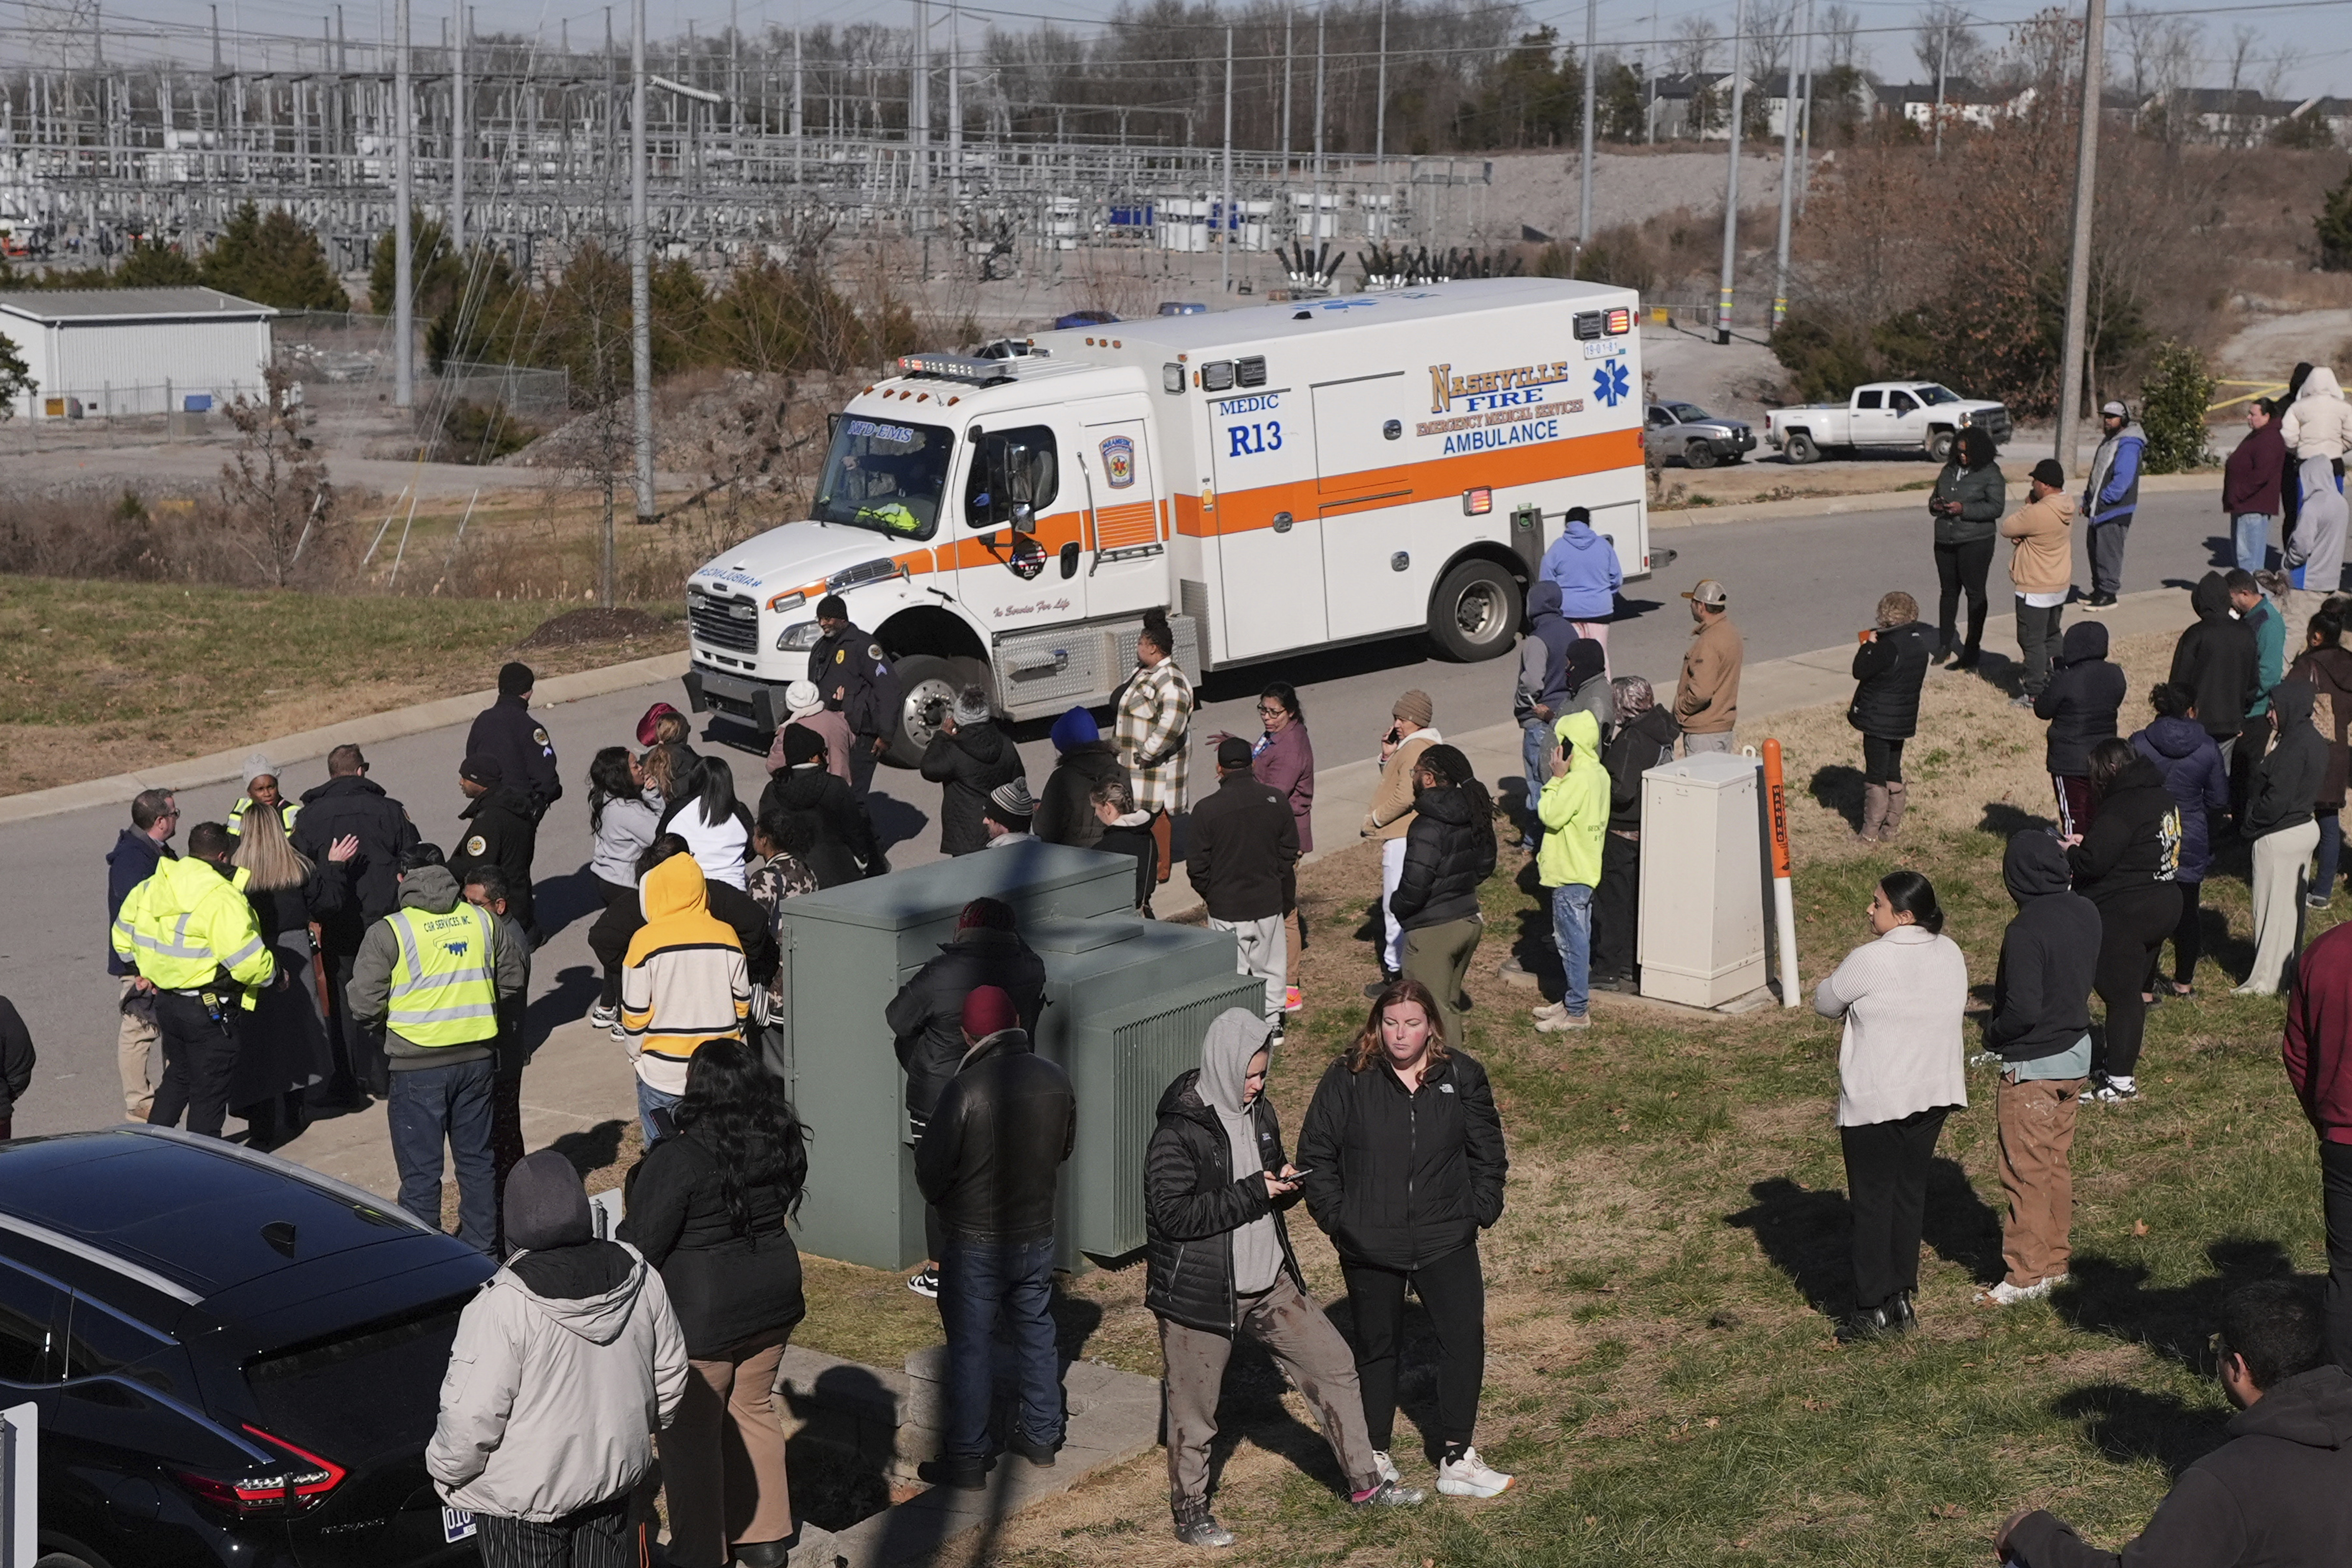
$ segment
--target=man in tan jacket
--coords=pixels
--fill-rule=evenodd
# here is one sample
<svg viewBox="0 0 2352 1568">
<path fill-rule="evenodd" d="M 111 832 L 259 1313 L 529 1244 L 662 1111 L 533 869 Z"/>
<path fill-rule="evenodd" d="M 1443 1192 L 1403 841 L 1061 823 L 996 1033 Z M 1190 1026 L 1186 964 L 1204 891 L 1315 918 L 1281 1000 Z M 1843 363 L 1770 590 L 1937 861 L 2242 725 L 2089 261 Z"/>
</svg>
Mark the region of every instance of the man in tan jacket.
<svg viewBox="0 0 2352 1568">
<path fill-rule="evenodd" d="M 2023 667 L 2021 693 L 2010 705 L 2029 710 L 2051 678 L 2053 658 L 2060 644 L 2062 614 L 2070 593 L 2073 545 L 2071 525 L 2076 511 L 2074 500 L 2064 492 L 2065 478 L 2063 467 L 2053 458 L 2044 458 L 2031 472 L 2028 504 L 1998 525 L 2000 536 L 2013 542 L 2011 573 L 2016 594 L 2015 622 Z"/>
<path fill-rule="evenodd" d="M 1383 942 L 1381 952 L 1382 981 L 1365 987 L 1367 996 L 1375 996 L 1402 973 L 1403 931 L 1390 906 L 1402 875 L 1406 837 L 1415 816 L 1414 773 L 1422 753 L 1444 738 L 1433 726 L 1433 702 L 1426 693 L 1415 688 L 1400 695 L 1392 708 L 1392 726 L 1381 738 L 1381 775 L 1360 836 L 1381 841 Z"/>
<path fill-rule="evenodd" d="M 1705 579 L 1680 596 L 1689 601 L 1696 627 L 1684 661 L 1676 693 L 1675 715 L 1685 735 L 1685 754 L 1733 751 L 1741 668 L 1744 660 L 1744 639 L 1727 615 L 1727 589 L 1717 580 Z"/>
</svg>

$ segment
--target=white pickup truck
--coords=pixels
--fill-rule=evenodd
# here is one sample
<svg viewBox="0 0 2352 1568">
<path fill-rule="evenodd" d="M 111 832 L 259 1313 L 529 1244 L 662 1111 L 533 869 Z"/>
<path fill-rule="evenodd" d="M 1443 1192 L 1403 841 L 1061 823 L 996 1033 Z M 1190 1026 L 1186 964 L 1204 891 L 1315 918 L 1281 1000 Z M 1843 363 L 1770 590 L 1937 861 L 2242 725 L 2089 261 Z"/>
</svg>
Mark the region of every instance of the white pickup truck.
<svg viewBox="0 0 2352 1568">
<path fill-rule="evenodd" d="M 1811 463 L 1829 451 L 1890 448 L 1923 451 L 1938 462 L 1948 459 L 1961 427 L 1984 428 L 1997 447 L 2009 441 L 2012 426 L 2008 410 L 1999 402 L 1966 399 L 1936 383 L 1905 381 L 1869 384 L 1853 389 L 1847 403 L 1807 405 L 1767 412 L 1767 442 L 1793 464 Z"/>
</svg>

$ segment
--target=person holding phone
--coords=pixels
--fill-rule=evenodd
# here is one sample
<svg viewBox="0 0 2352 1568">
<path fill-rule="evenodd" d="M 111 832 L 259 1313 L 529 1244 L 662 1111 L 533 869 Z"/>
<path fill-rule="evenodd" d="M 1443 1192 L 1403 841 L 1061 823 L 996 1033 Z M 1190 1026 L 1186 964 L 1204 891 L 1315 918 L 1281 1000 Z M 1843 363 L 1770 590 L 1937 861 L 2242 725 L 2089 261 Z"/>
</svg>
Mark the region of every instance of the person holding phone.
<svg viewBox="0 0 2352 1568">
<path fill-rule="evenodd" d="M 1349 1300 L 1354 1350 L 1368 1431 L 1384 1479 L 1398 1479 L 1390 1449 L 1397 1405 L 1398 1364 L 1407 1288 L 1421 1298 L 1440 1346 L 1433 1444 L 1441 1494 L 1477 1498 L 1498 1496 L 1515 1479 L 1485 1465 L 1472 1443 L 1485 1365 L 1485 1293 L 1476 1234 L 1496 1225 L 1503 1211 L 1507 1159 L 1503 1131 L 1484 1066 L 1450 1045 L 1437 1003 L 1426 986 L 1408 977 L 1382 990 L 1351 1047 L 1331 1064 L 1318 1085 L 1302 1128 L 1299 1155 L 1308 1210 L 1338 1251 Z"/>
<path fill-rule="evenodd" d="M 1360 831 L 1362 837 L 1381 841 L 1382 879 L 1381 904 L 1384 931 L 1380 954 L 1381 976 L 1364 988 L 1367 997 L 1378 995 L 1402 974 L 1405 943 L 1403 928 L 1391 906 L 1404 868 L 1406 842 L 1417 812 L 1419 763 L 1423 751 L 1444 740 L 1433 721 L 1433 702 L 1427 693 L 1416 689 L 1404 691 L 1392 705 L 1391 723 L 1381 740 L 1381 778 Z"/>
<path fill-rule="evenodd" d="M 1296 1203 L 1303 1173 L 1285 1160 L 1278 1118 L 1263 1093 L 1275 1037 L 1267 1020 L 1234 1007 L 1213 1021 L 1202 1047 L 1202 1065 L 1177 1077 L 1163 1094 L 1146 1157 L 1147 1305 L 1160 1320 L 1170 1489 L 1176 1537 L 1190 1546 L 1230 1546 L 1234 1539 L 1209 1512 L 1210 1455 L 1223 1374 L 1237 1338 L 1244 1332 L 1267 1349 L 1316 1412 L 1357 1507 L 1418 1505 L 1424 1494 L 1385 1478 L 1369 1438 L 1356 1367 L 1345 1341 L 1308 1294 L 1287 1235 L 1284 1211 Z"/>
<path fill-rule="evenodd" d="M 1904 743 L 1916 732 L 1921 690 L 1931 662 L 1928 631 L 1917 619 L 1917 605 L 1909 594 L 1897 591 L 1881 596 L 1874 627 L 1861 633 L 1851 672 L 1857 684 L 1848 714 L 1850 724 L 1862 734 L 1864 766 L 1864 799 L 1857 839 L 1867 844 L 1893 840 L 1898 832 L 1907 803 L 1907 787 L 1901 773 Z"/>
</svg>

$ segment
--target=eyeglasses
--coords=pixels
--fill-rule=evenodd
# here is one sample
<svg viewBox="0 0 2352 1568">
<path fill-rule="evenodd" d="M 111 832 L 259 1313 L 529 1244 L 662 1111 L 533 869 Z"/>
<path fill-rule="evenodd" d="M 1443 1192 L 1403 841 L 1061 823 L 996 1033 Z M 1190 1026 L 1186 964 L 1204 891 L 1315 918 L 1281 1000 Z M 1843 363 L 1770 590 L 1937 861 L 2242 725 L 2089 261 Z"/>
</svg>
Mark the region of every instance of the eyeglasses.
<svg viewBox="0 0 2352 1568">
<path fill-rule="evenodd" d="M 1286 713 L 1288 710 L 1278 703 L 1258 703 L 1256 710 L 1261 715 L 1279 715 Z"/>
</svg>

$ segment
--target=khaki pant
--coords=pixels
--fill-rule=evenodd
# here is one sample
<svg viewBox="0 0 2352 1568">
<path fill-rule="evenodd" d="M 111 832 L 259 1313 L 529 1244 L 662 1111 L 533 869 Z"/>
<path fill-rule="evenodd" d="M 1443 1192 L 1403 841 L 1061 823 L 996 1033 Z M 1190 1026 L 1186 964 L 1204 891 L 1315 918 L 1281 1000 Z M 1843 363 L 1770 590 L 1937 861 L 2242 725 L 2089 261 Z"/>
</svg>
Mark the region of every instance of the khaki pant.
<svg viewBox="0 0 2352 1568">
<path fill-rule="evenodd" d="M 2072 1187 L 2070 1156 L 2079 1102 L 2085 1079 L 2015 1081 L 2004 1076 L 1996 1093 L 2000 1181 L 2010 1205 L 2002 1245 L 2007 1283 L 2021 1289 L 2069 1272 Z"/>
<path fill-rule="evenodd" d="M 1463 1020 L 1456 1000 L 1462 995 L 1467 971 L 1485 928 L 1482 915 L 1406 931 L 1401 974 L 1425 984 L 1436 998 L 1447 1041 L 1457 1047 L 1464 1043 Z"/>
<path fill-rule="evenodd" d="M 1298 910 L 1295 903 L 1284 913 L 1285 961 L 1285 981 L 1286 989 L 1296 989 L 1299 984 L 1299 967 L 1302 946 Z"/>
<path fill-rule="evenodd" d="M 2253 841 L 2252 899 L 2256 949 L 2252 968 L 2242 990 L 2259 994 L 2274 994 L 2281 987 L 2286 964 L 2297 952 L 2303 927 L 2305 877 L 2320 836 L 2317 822 L 2312 821 L 2263 835 Z"/>
<path fill-rule="evenodd" d="M 1283 1272 L 1271 1290 L 1242 1303 L 1240 1330 L 1265 1347 L 1316 1415 L 1350 1489 L 1359 1492 L 1378 1485 L 1381 1479 L 1367 1431 L 1353 1353 L 1333 1323 Z M 1167 1450 L 1171 1509 L 1179 1520 L 1206 1509 L 1210 1448 L 1218 1430 L 1216 1416 L 1223 1374 L 1235 1342 L 1224 1334 L 1193 1329 L 1164 1318 L 1159 1319 L 1163 1349 L 1164 1438 Z"/>
<path fill-rule="evenodd" d="M 127 1120 L 145 1121 L 154 1097 L 152 1076 L 152 1054 L 160 1041 L 160 1033 L 152 1022 L 126 1011 L 120 1014 L 118 1042 L 118 1066 Z M 121 998 L 127 999 L 132 993 L 133 976 L 121 976 Z"/>
<path fill-rule="evenodd" d="M 1241 921 L 1227 921 L 1212 916 L 1207 922 L 1211 930 L 1228 932 L 1236 938 L 1238 972 L 1256 976 L 1265 986 L 1265 1017 L 1277 1021 L 1284 1016 L 1286 931 L 1283 919 L 1279 915 Z"/>
<path fill-rule="evenodd" d="M 667 1560 L 677 1568 L 723 1568 L 733 1560 L 735 1544 L 782 1542 L 793 1529 L 786 1471 L 786 1438 L 772 1391 L 788 1335 L 782 1335 L 735 1360 L 695 1361 L 672 1426 L 658 1437 L 670 1536 Z"/>
</svg>

